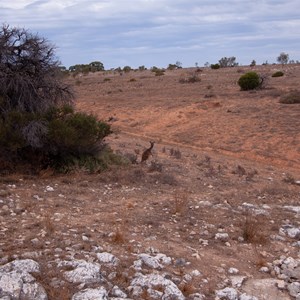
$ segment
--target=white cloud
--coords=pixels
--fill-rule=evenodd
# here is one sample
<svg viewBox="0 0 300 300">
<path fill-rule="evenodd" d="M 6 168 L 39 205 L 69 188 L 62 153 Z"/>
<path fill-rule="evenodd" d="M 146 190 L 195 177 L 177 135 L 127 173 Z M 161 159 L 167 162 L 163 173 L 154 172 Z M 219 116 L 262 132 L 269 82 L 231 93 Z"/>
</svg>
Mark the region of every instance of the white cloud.
<svg viewBox="0 0 300 300">
<path fill-rule="evenodd" d="M 58 54 L 66 65 L 103 59 L 104 64 L 112 67 L 121 62 L 134 65 L 138 64 L 145 58 L 144 64 L 154 64 L 155 60 L 166 66 L 174 55 L 192 65 L 201 57 L 201 62 L 214 59 L 216 62 L 222 55 L 221 51 L 225 52 L 224 56 L 233 55 L 248 59 L 247 47 L 253 56 L 258 56 L 265 60 L 267 54 L 265 50 L 271 43 L 275 52 L 286 51 L 298 56 L 291 59 L 300 59 L 300 46 L 297 37 L 300 31 L 300 24 L 298 13 L 300 6 L 299 0 L 256 0 L 252 1 L 230 0 L 226 1 L 208 0 L 76 0 L 38 0 L 34 1 L 18 0 L 10 1 L 0 0 L 0 20 L 14 26 L 25 27 L 46 37 L 58 45 Z M 166 53 L 170 53 L 169 59 Z"/>
</svg>

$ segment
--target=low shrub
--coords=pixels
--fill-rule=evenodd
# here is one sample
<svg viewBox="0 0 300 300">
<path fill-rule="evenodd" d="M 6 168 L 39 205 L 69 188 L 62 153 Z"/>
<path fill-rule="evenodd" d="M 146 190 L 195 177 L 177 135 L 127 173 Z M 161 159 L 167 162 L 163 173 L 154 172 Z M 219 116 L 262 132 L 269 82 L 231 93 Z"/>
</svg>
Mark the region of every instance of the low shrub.
<svg viewBox="0 0 300 300">
<path fill-rule="evenodd" d="M 280 77 L 284 76 L 284 73 L 282 71 L 278 71 L 274 73 L 273 72 L 272 77 Z"/>
<path fill-rule="evenodd" d="M 186 77 L 183 77 L 179 79 L 179 82 L 182 83 L 194 83 L 199 82 L 202 80 L 199 77 L 198 73 L 194 72 L 190 74 Z"/>
<path fill-rule="evenodd" d="M 242 90 L 246 91 L 247 90 L 251 90 L 259 88 L 262 84 L 262 80 L 259 75 L 255 72 L 248 72 L 240 77 L 238 81 L 238 83 Z"/>
<path fill-rule="evenodd" d="M 105 167 L 103 162 L 100 161 L 99 155 L 104 149 L 103 139 L 111 133 L 110 127 L 107 123 L 100 121 L 94 116 L 79 112 L 74 112 L 73 107 L 69 106 L 65 106 L 58 108 L 52 108 L 43 113 L 33 113 L 17 111 L 11 111 L 0 119 L 0 156 L 14 163 L 27 163 L 31 165 L 36 169 L 51 167 L 61 170 L 71 168 L 68 166 L 85 166 L 92 171 L 94 165 L 97 169 L 99 164 Z"/>
<path fill-rule="evenodd" d="M 293 90 L 291 91 L 285 95 L 284 95 L 280 98 L 279 102 L 283 104 L 299 104 L 300 102 L 300 91 L 298 90 Z"/>
<path fill-rule="evenodd" d="M 211 69 L 220 69 L 220 65 L 217 63 L 215 64 L 211 64 L 210 68 L 211 66 Z"/>
</svg>

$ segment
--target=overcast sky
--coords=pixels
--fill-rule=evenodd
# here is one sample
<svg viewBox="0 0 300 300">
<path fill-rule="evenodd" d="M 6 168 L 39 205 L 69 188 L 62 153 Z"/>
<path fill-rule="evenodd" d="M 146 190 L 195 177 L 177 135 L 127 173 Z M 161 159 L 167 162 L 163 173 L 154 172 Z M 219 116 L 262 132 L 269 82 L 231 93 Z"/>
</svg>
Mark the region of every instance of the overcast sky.
<svg viewBox="0 0 300 300">
<path fill-rule="evenodd" d="M 63 65 L 67 66 L 95 61 L 101 61 L 107 69 L 128 65 L 132 67 L 138 67 L 139 65 L 165 67 L 170 63 L 181 62 L 184 67 L 195 66 L 195 62 L 202 66 L 205 62 L 216 63 L 222 57 L 235 56 L 240 64 L 249 65 L 254 58 L 260 64 L 266 61 L 273 63 L 281 52 L 287 52 L 292 60 L 300 60 L 300 0 L 130 0 L 6 0 L 0 0 L 0 23 L 6 23 L 12 26 L 23 27 L 46 38 L 57 46 L 57 54 Z"/>
</svg>

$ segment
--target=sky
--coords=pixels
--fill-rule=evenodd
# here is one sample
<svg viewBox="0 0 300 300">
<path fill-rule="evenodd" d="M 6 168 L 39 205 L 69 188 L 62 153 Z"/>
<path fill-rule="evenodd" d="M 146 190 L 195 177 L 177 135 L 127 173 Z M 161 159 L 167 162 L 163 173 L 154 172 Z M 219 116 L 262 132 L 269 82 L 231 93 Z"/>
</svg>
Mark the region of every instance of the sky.
<svg viewBox="0 0 300 300">
<path fill-rule="evenodd" d="M 143 65 L 149 68 L 153 66 L 166 67 L 171 63 L 181 62 L 183 67 L 203 66 L 207 62 L 211 64 L 216 63 L 223 57 L 236 57 L 236 61 L 241 65 L 249 65 L 253 59 L 259 64 L 266 62 L 274 63 L 281 52 L 288 53 L 291 60 L 300 60 L 300 0 L 130 0 L 0 0 L 0 24 L 8 24 L 14 27 L 21 27 L 46 38 L 56 46 L 56 54 L 63 65 L 67 67 L 77 64 L 87 64 L 93 61 L 101 61 L 106 69 L 128 66 L 135 68 Z"/>
</svg>

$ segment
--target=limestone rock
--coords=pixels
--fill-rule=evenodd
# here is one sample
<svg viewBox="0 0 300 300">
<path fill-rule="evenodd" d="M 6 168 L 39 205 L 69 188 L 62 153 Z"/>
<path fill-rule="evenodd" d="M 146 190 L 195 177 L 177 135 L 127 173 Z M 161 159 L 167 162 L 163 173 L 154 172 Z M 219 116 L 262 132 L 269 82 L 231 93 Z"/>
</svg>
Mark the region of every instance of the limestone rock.
<svg viewBox="0 0 300 300">
<path fill-rule="evenodd" d="M 93 263 L 87 262 L 83 260 L 76 260 L 72 261 L 68 261 L 60 262 L 58 267 L 65 266 L 63 265 L 73 267 L 75 268 L 73 270 L 64 272 L 64 277 L 65 275 L 66 280 L 72 283 L 95 283 L 102 282 L 104 279 L 100 271 L 100 265 L 96 263 Z"/>
<path fill-rule="evenodd" d="M 29 273 L 33 272 L 38 273 L 40 272 L 40 268 L 38 263 L 30 259 L 26 259 L 24 260 L 16 260 L 6 264 L 0 267 L 0 295 L 1 299 L 11 299 L 34 300 L 47 300 L 48 298 L 45 290 L 42 285 L 36 282 L 35 278 Z"/>
<path fill-rule="evenodd" d="M 108 294 L 105 288 L 101 287 L 100 288 L 94 289 L 86 289 L 79 292 L 73 295 L 71 299 L 74 300 L 108 300 Z"/>
<path fill-rule="evenodd" d="M 221 290 L 217 290 L 216 293 L 217 299 L 232 300 L 238 300 L 238 291 L 236 289 L 228 287 L 225 288 Z"/>
<path fill-rule="evenodd" d="M 133 297 L 138 297 L 142 292 L 144 288 L 150 293 L 160 292 L 162 294 L 160 299 L 165 299 L 165 300 L 169 299 L 176 300 L 184 300 L 185 298 L 184 296 L 177 286 L 171 280 L 167 279 L 162 276 L 158 274 L 151 274 L 147 275 L 139 274 L 132 280 L 129 290 L 133 291 Z M 159 287 L 159 291 L 155 289 Z"/>
</svg>

